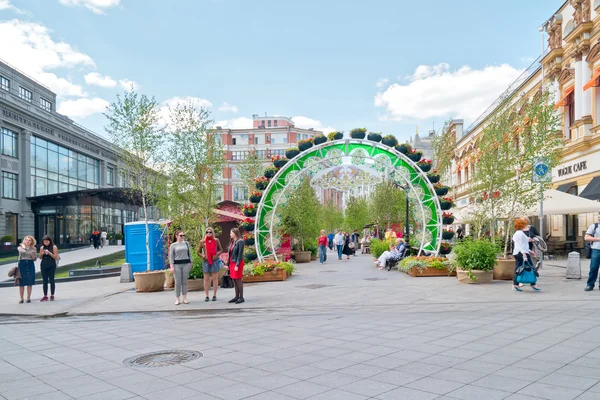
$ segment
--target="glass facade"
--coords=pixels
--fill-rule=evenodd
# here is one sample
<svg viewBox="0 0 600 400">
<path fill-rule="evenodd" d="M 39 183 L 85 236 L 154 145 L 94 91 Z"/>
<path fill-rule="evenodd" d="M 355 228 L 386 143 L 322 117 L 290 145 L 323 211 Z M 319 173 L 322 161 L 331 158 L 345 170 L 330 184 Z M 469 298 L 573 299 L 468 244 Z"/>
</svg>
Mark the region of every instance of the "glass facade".
<svg viewBox="0 0 600 400">
<path fill-rule="evenodd" d="M 114 169 L 111 167 L 107 167 L 107 172 L 106 181 L 107 185 L 115 186 L 114 185 Z"/>
<path fill-rule="evenodd" d="M 18 152 L 17 141 L 18 135 L 14 132 L 5 128 L 1 128 L 1 150 L 3 155 L 5 155 L 17 158 L 18 156 Z"/>
<path fill-rule="evenodd" d="M 88 189 L 94 189 L 99 187 L 99 160 L 87 156 L 39 138 L 31 136 L 31 190 L 32 196 L 39 196 Z"/>
<path fill-rule="evenodd" d="M 2 171 L 2 197 L 9 199 L 18 199 L 18 175 L 13 173 L 5 172 L 7 171 Z"/>
</svg>

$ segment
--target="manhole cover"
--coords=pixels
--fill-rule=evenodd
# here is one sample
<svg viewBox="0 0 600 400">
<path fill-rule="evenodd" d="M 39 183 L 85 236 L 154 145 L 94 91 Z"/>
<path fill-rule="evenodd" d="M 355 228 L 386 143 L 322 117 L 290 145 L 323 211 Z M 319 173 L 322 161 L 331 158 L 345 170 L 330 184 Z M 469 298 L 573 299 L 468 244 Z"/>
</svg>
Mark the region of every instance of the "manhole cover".
<svg viewBox="0 0 600 400">
<path fill-rule="evenodd" d="M 155 352 L 128 358 L 123 361 L 123 365 L 134 367 L 151 368 L 169 366 L 190 362 L 203 356 L 202 353 L 195 351 L 181 350 L 179 351 L 167 351 Z"/>
<path fill-rule="evenodd" d="M 334 273 L 339 271 L 336 270 L 324 270 L 319 272 L 323 273 Z"/>
<path fill-rule="evenodd" d="M 377 277 L 373 278 L 364 278 L 364 280 L 369 281 L 374 281 L 387 280 L 387 278 L 382 278 Z"/>
<path fill-rule="evenodd" d="M 310 284 L 308 285 L 298 286 L 301 288 L 313 289 L 317 289 L 327 287 L 331 287 L 335 285 L 312 284 Z"/>
</svg>

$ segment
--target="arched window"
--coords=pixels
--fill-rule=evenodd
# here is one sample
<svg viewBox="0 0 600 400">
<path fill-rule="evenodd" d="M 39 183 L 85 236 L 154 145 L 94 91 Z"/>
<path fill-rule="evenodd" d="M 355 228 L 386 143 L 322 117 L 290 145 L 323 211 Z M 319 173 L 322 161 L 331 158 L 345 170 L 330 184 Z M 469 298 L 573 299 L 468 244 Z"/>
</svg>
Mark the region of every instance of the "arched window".
<svg viewBox="0 0 600 400">
<path fill-rule="evenodd" d="M 575 28 L 574 22 L 575 21 L 571 20 L 566 24 L 564 31 L 563 38 L 570 34 Z"/>
<path fill-rule="evenodd" d="M 594 9 L 596 9 L 600 7 L 600 0 L 595 0 L 594 5 Z"/>
</svg>

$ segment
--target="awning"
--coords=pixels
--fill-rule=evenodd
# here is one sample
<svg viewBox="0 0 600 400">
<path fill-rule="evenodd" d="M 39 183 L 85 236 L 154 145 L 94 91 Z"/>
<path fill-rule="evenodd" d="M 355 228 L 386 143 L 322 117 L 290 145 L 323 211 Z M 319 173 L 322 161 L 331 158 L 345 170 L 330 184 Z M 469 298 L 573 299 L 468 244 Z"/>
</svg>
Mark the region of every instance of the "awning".
<svg viewBox="0 0 600 400">
<path fill-rule="evenodd" d="M 600 176 L 595 176 L 592 180 L 586 187 L 579 196 L 587 199 L 594 200 L 599 200 L 600 198 Z"/>
<path fill-rule="evenodd" d="M 573 182 L 566 183 L 559 186 L 558 187 L 556 190 L 558 191 L 567 193 L 573 186 L 576 186 L 576 182 L 575 181 L 571 181 Z"/>
<path fill-rule="evenodd" d="M 555 104 L 555 108 L 556 108 L 567 105 L 565 103 L 565 102 L 567 98 L 574 90 L 574 86 L 570 86 L 564 91 L 562 96 L 559 101 Z"/>
<path fill-rule="evenodd" d="M 600 78 L 600 68 L 598 68 L 589 81 L 583 86 L 584 91 L 589 89 L 592 87 L 600 86 L 600 81 L 597 79 Z"/>
</svg>

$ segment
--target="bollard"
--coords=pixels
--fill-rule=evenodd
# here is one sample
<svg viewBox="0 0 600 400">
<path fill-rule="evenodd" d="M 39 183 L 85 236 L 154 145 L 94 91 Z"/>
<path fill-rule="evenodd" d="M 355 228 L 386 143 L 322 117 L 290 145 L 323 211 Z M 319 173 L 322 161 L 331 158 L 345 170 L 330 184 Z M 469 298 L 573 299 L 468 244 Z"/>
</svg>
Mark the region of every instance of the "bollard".
<svg viewBox="0 0 600 400">
<path fill-rule="evenodd" d="M 566 279 L 581 279 L 581 265 L 580 254 L 577 252 L 570 252 L 568 256 L 568 260 L 566 272 Z"/>
<path fill-rule="evenodd" d="M 133 281 L 131 266 L 132 265 L 128 263 L 124 263 L 123 265 L 122 263 L 121 270 L 120 283 L 128 283 Z"/>
</svg>

